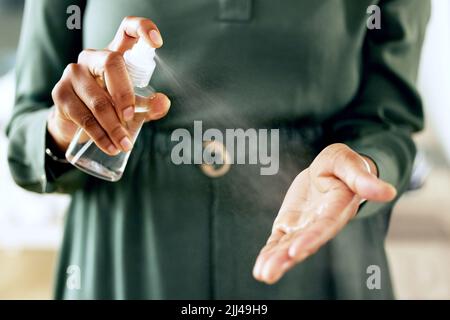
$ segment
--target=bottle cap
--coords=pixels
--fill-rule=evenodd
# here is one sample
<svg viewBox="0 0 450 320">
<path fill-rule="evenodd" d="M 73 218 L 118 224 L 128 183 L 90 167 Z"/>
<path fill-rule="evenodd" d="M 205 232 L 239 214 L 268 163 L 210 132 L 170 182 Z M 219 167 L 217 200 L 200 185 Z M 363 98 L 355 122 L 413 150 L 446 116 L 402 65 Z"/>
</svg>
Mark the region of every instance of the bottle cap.
<svg viewBox="0 0 450 320">
<path fill-rule="evenodd" d="M 156 65 L 154 60 L 156 52 L 155 53 L 155 48 L 151 47 L 143 38 L 140 38 L 133 48 L 125 52 L 124 58 L 129 75 L 132 82 L 135 87 L 146 87 L 150 81 L 152 75 L 155 69 Z"/>
</svg>

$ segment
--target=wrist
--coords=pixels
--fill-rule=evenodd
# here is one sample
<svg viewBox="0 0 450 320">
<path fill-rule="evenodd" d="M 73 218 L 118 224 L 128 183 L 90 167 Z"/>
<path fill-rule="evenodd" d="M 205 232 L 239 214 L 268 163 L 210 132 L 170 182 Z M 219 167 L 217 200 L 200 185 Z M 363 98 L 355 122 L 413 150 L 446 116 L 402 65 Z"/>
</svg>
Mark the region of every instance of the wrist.
<svg viewBox="0 0 450 320">
<path fill-rule="evenodd" d="M 55 154 L 64 154 L 70 143 L 70 140 L 62 138 L 64 136 L 59 129 L 57 125 L 57 121 L 54 108 L 53 107 L 48 116 L 47 121 L 47 131 L 48 137 L 47 141 L 50 145 L 46 147 L 50 147 Z"/>
</svg>

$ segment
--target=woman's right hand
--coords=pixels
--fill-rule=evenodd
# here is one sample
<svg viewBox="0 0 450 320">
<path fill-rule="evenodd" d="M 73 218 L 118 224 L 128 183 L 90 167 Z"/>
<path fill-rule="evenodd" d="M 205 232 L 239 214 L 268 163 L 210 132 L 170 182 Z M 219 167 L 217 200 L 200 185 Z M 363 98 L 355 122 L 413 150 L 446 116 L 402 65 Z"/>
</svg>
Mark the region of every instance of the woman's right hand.
<svg viewBox="0 0 450 320">
<path fill-rule="evenodd" d="M 163 42 L 159 31 L 154 23 L 146 18 L 134 17 L 126 17 L 121 24 L 113 41 L 103 50 L 85 50 L 80 53 L 77 63 L 68 64 L 61 78 L 52 91 L 52 96 L 55 106 L 49 116 L 47 125 L 48 131 L 61 152 L 66 150 L 78 127 L 82 127 L 99 148 L 108 154 L 115 155 L 122 151 L 129 151 L 132 147 L 132 138 L 124 126 L 125 122 L 130 120 L 134 117 L 135 97 L 133 87 L 128 75 L 122 53 L 131 48 L 141 36 L 152 46 L 156 48 L 161 47 Z M 138 103 L 147 105 L 150 110 L 146 116 L 147 121 L 160 119 L 166 115 L 170 106 L 170 100 L 163 94 L 157 93 L 152 96 Z"/>
</svg>

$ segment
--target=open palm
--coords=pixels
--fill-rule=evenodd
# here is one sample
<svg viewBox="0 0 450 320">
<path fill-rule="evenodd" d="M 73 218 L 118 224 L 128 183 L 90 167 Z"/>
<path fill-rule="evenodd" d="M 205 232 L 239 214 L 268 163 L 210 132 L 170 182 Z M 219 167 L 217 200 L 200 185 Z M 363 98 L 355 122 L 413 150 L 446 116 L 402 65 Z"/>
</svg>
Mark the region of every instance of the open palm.
<svg viewBox="0 0 450 320">
<path fill-rule="evenodd" d="M 365 199 L 377 201 L 391 201 L 396 195 L 395 189 L 390 185 L 380 180 L 373 174 L 376 168 L 370 159 L 365 159 L 345 145 L 337 144 L 328 147 L 319 154 L 310 167 L 301 172 L 295 179 L 289 188 L 279 212 L 274 222 L 271 235 L 258 256 L 253 272 L 256 279 L 270 284 L 279 280 L 285 272 L 314 253 L 323 245 L 335 236 L 355 215 L 361 202 Z"/>
</svg>

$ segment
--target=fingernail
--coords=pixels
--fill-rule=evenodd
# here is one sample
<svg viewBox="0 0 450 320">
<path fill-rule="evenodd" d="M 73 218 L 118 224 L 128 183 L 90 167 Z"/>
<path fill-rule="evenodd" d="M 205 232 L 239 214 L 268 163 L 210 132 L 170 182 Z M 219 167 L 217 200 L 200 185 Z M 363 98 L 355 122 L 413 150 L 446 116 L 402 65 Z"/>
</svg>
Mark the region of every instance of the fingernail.
<svg viewBox="0 0 450 320">
<path fill-rule="evenodd" d="M 271 281 L 271 271 L 269 267 L 267 265 L 262 271 L 262 277 L 266 283 L 270 283 Z"/>
<path fill-rule="evenodd" d="M 171 101 L 168 99 L 167 98 L 164 106 L 161 111 L 157 113 L 157 116 L 160 116 L 165 114 L 168 113 L 169 110 L 171 106 Z"/>
<path fill-rule="evenodd" d="M 253 272 L 254 276 L 257 278 L 261 277 L 260 276 L 262 263 L 261 263 L 260 259 L 257 259 L 257 260 L 254 267 Z"/>
<path fill-rule="evenodd" d="M 397 196 L 397 190 L 394 186 L 393 187 L 390 183 L 389 186 L 391 189 L 392 193 L 396 196 Z"/>
<path fill-rule="evenodd" d="M 123 117 L 125 121 L 129 121 L 133 119 L 134 115 L 134 107 L 132 106 L 130 106 L 126 108 L 123 112 Z"/>
<path fill-rule="evenodd" d="M 166 99 L 166 101 L 163 106 L 159 106 L 155 112 L 154 117 L 161 117 L 168 113 L 169 110 L 171 105 L 171 101 L 168 99 Z"/>
<path fill-rule="evenodd" d="M 297 246 L 299 245 L 293 245 L 289 248 L 288 252 L 288 256 L 291 258 L 295 258 L 295 257 L 297 253 Z"/>
<path fill-rule="evenodd" d="M 155 45 L 159 47 L 162 46 L 163 42 L 162 38 L 159 32 L 155 30 L 151 30 L 149 33 L 149 36 L 152 41 Z"/>
<path fill-rule="evenodd" d="M 133 146 L 132 143 L 128 137 L 124 137 L 120 142 L 120 144 L 124 150 L 124 151 L 128 151 L 132 149 Z"/>
<path fill-rule="evenodd" d="M 109 145 L 107 149 L 110 154 L 115 154 L 119 152 L 119 151 L 115 146 L 111 144 L 112 145 Z"/>
</svg>

